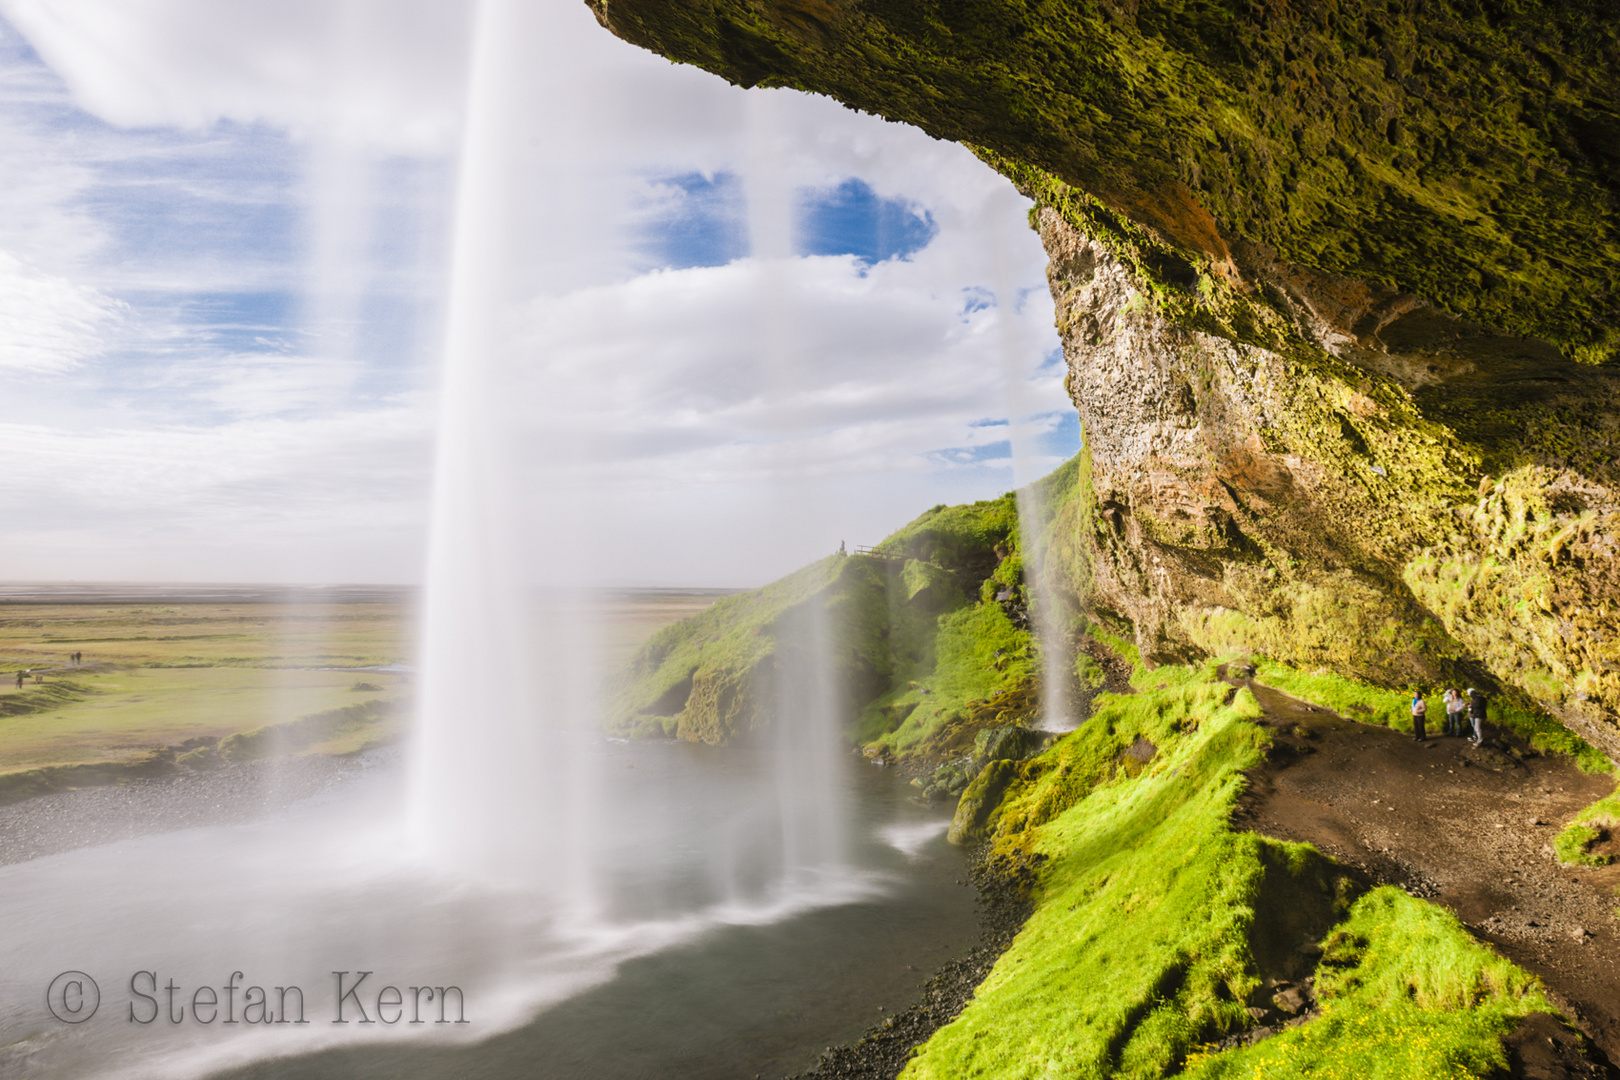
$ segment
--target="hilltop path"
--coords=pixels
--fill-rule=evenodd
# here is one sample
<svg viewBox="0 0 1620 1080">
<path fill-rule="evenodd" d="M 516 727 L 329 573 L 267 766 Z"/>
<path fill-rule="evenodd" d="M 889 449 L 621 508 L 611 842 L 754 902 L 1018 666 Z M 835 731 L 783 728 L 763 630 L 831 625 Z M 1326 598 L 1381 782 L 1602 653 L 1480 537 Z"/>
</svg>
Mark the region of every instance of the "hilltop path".
<svg viewBox="0 0 1620 1080">
<path fill-rule="evenodd" d="M 1231 684 L 1248 687 L 1265 710 L 1275 745 L 1265 764 L 1248 773 L 1250 785 L 1234 817 L 1234 825 L 1284 840 L 1308 842 L 1340 862 L 1450 908 L 1480 938 L 1544 981 L 1552 998 L 1612 1061 L 1620 1061 L 1620 926 L 1615 917 L 1620 864 L 1596 870 L 1560 866 L 1550 844 L 1566 821 L 1613 788 L 1613 777 L 1582 774 L 1568 757 L 1517 756 L 1490 745 L 1477 749 L 1463 738 L 1432 738 L 1421 747 L 1408 735 L 1379 726 L 1357 723 L 1250 679 L 1229 676 Z M 1514 1076 L 1573 1076 L 1552 1058 L 1569 1059 L 1555 1024 L 1531 1022 L 1510 1040 L 1519 1063 Z"/>
</svg>

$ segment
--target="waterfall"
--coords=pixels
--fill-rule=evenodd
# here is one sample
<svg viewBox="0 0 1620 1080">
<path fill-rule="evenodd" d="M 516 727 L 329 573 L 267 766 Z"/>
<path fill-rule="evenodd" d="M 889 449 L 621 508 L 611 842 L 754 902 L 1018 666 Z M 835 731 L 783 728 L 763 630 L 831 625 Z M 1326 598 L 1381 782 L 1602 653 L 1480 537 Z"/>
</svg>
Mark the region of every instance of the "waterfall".
<svg viewBox="0 0 1620 1080">
<path fill-rule="evenodd" d="M 600 774 L 597 689 L 602 673 L 591 645 L 589 590 L 530 589 L 534 559 L 565 557 L 576 522 L 553 508 L 582 504 L 571 490 L 591 451 L 565 436 L 562 393 L 547 382 L 554 358 L 522 355 L 520 317 L 535 288 L 562 292 L 564 275 L 543 268 L 550 253 L 522 248 L 524 237 L 557 235 L 581 207 L 557 198 L 549 206 L 513 205 L 536 169 L 554 171 L 589 156 L 570 152 L 584 125 L 523 116 L 514 102 L 520 63 L 545 55 L 531 16 L 512 0 L 485 0 L 478 6 L 457 191 L 426 583 L 420 638 L 420 694 L 409 781 L 410 831 L 430 861 L 461 873 L 540 884 L 562 909 L 587 922 L 628 907 L 604 876 L 597 854 L 622 843 L 614 822 L 612 783 Z M 754 823 L 735 832 L 731 851 L 708 851 L 710 883 L 683 894 L 754 903 L 844 869 L 841 702 L 827 659 L 832 641 L 825 614 L 814 602 L 784 633 L 777 671 L 781 707 L 766 750 L 775 790 L 760 790 Z M 800 362 L 793 332 L 791 193 L 775 150 L 768 96 L 755 110 L 756 153 L 749 167 L 750 222 L 760 283 L 760 354 L 766 392 L 783 392 L 787 367 Z M 737 887 L 736 866 L 774 864 L 777 880 Z M 541 140 L 548 160 L 535 165 L 513 148 Z M 520 474 L 526 456 L 543 459 L 537 475 Z M 538 401 L 514 403 L 513 386 L 522 386 Z M 589 558 L 574 554 L 576 562 L 590 585 Z M 545 140 L 519 137 L 545 124 Z"/>
<path fill-rule="evenodd" d="M 827 604 L 814 597 L 779 628 L 777 714 L 772 739 L 773 768 L 781 826 L 782 874 L 786 886 L 814 886 L 821 876 L 846 869 L 848 821 L 840 769 L 842 755 L 845 697 L 832 656 L 836 643 Z"/>
<path fill-rule="evenodd" d="M 560 542 L 535 551 L 525 540 L 520 513 L 525 499 L 561 497 L 561 482 L 542 492 L 520 481 L 519 464 L 528 444 L 511 390 L 518 370 L 512 348 L 519 305 L 512 283 L 514 197 L 518 166 L 513 149 L 524 24 L 513 0 L 482 0 L 476 11 L 471 72 L 457 186 L 424 601 L 421 612 L 418 720 L 410 758 L 408 813 L 411 834 L 432 862 L 466 873 L 543 884 L 561 902 L 583 905 L 590 878 L 582 864 L 581 803 L 590 786 L 588 770 L 575 761 L 579 719 L 594 712 L 589 616 L 577 595 L 556 589 L 535 591 L 532 559 L 551 557 Z"/>
<path fill-rule="evenodd" d="M 1030 390 L 1031 356 L 1036 354 L 1017 319 L 1020 299 L 1012 282 L 1009 256 L 997 231 L 987 227 L 984 231 L 984 245 L 997 306 L 997 328 L 1018 511 L 1026 583 L 1033 595 L 1033 628 L 1041 666 L 1041 729 L 1054 732 L 1072 731 L 1082 718 L 1074 715 L 1075 703 L 1070 700 L 1070 662 L 1062 610 L 1046 565 L 1047 546 L 1044 541 L 1049 511 L 1032 486 L 1041 476 L 1040 455 L 1031 421 L 1036 411 Z M 1003 197 L 1014 196 L 1009 187 Z"/>
</svg>

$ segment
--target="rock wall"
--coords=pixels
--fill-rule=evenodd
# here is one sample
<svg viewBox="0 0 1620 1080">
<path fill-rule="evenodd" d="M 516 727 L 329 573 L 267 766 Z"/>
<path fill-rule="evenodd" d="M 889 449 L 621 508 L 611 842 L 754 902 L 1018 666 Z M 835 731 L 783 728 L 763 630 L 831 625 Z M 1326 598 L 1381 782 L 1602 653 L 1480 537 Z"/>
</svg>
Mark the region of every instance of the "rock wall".
<svg viewBox="0 0 1620 1080">
<path fill-rule="evenodd" d="M 1524 692 L 1610 756 L 1620 756 L 1614 718 L 1620 714 L 1620 562 L 1617 558 L 1620 371 L 1568 363 L 1542 343 L 1483 333 L 1410 296 L 1385 296 L 1260 261 L 1250 289 L 1278 293 L 1278 309 L 1260 312 L 1278 331 L 1267 345 L 1185 326 L 1169 318 L 1108 243 L 1089 237 L 1050 205 L 1037 212 L 1070 375 L 1068 384 L 1086 432 L 1096 513 L 1090 525 L 1094 612 L 1132 635 L 1145 657 L 1164 661 L 1246 648 L 1306 667 L 1326 666 L 1381 684 L 1473 683 Z"/>
<path fill-rule="evenodd" d="M 743 83 L 799 86 L 966 143 L 1036 200 L 1074 397 L 1085 427 L 1093 490 L 1073 543 L 1088 559 L 1093 613 L 1135 638 L 1147 658 L 1251 648 L 1297 664 L 1331 666 L 1385 685 L 1465 681 L 1523 694 L 1620 759 L 1620 419 L 1620 62 L 1620 23 L 1602 3 L 1236 2 L 1194 6 L 1147 0 L 588 0 L 603 24 L 623 38 Z"/>
</svg>

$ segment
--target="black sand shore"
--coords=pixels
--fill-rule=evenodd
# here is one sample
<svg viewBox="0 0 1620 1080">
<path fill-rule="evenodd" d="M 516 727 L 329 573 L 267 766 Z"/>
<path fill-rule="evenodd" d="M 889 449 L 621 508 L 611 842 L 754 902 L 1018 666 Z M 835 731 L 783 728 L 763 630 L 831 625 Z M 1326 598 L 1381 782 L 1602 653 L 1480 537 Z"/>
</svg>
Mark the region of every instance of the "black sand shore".
<svg viewBox="0 0 1620 1080">
<path fill-rule="evenodd" d="M 330 791 L 377 769 L 398 769 L 401 755 L 397 747 L 340 757 L 313 756 L 282 761 L 230 763 L 205 771 L 190 771 L 118 784 L 55 792 L 0 805 L 0 866 L 140 836 L 207 826 L 240 824 L 256 820 L 303 800 Z"/>
</svg>

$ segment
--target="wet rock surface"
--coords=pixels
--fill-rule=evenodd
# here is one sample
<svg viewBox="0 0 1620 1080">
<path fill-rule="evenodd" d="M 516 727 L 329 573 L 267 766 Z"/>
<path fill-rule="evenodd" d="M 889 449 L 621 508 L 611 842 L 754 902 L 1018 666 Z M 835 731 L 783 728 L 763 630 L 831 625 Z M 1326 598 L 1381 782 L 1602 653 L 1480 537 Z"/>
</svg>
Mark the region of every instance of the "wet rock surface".
<svg viewBox="0 0 1620 1080">
<path fill-rule="evenodd" d="M 1357 723 L 1248 679 L 1231 680 L 1249 687 L 1266 711 L 1274 747 L 1265 765 L 1253 771 L 1233 825 L 1281 839 L 1308 842 L 1347 866 L 1452 909 L 1475 934 L 1547 984 L 1549 995 L 1610 1060 L 1620 1059 L 1620 927 L 1615 916 L 1620 867 L 1589 869 L 1560 866 L 1550 846 L 1562 824 L 1613 788 L 1614 777 L 1582 774 L 1569 759 L 1525 755 L 1503 742 L 1476 747 L 1463 738 L 1434 738 L 1422 743 L 1387 728 Z M 1552 1038 L 1528 1020 L 1515 1045 L 1525 1058 L 1518 1076 L 1620 1075 L 1616 1073 L 1569 1071 L 1580 1040 L 1567 1034 Z"/>
</svg>

